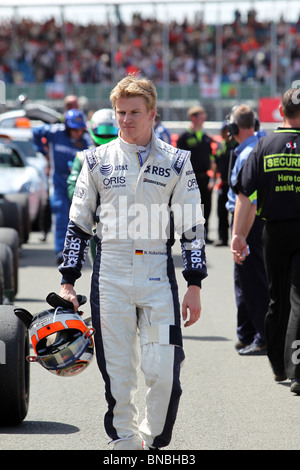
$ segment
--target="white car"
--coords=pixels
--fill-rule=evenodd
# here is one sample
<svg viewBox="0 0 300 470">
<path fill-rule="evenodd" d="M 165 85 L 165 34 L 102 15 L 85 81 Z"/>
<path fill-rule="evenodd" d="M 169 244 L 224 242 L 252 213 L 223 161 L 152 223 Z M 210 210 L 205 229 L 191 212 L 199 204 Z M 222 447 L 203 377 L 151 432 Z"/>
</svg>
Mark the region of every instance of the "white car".
<svg viewBox="0 0 300 470">
<path fill-rule="evenodd" d="M 48 163 L 46 158 L 41 152 L 37 151 L 34 142 L 33 137 L 33 133 L 31 128 L 6 128 L 2 129 L 0 128 L 0 137 L 7 137 L 12 140 L 12 142 L 18 146 L 26 157 L 28 163 L 36 168 L 45 182 L 46 186 L 48 185 L 48 179 L 46 174 L 47 168 Z"/>
<path fill-rule="evenodd" d="M 17 145 L 21 150 L 22 158 L 26 157 L 23 170 L 23 176 L 25 173 L 24 169 L 26 168 L 27 176 L 31 170 L 32 178 L 31 185 L 28 179 L 27 184 L 23 183 L 22 192 L 24 188 L 27 194 L 30 217 L 30 226 L 27 230 L 27 233 L 23 239 L 28 239 L 30 229 L 40 230 L 41 215 L 44 210 L 48 200 L 48 184 L 47 167 L 48 163 L 45 156 L 41 153 L 37 151 L 34 144 L 32 128 L 46 123 L 55 123 L 63 121 L 63 115 L 49 107 L 34 103 L 28 103 L 25 99 L 22 106 L 17 109 L 8 111 L 0 114 L 0 138 L 9 138 L 12 144 Z M 10 191 L 9 197 L 6 198 L 17 200 L 24 207 L 24 198 L 21 198 L 20 187 L 20 178 L 18 184 L 14 182 L 14 188 L 12 188 L 12 183 L 7 183 L 7 187 L 5 191 Z M 5 192 L 0 187 L 0 196 Z M 34 168 L 30 170 L 29 166 Z M 38 172 L 38 177 L 35 176 Z"/>
<path fill-rule="evenodd" d="M 49 123 L 47 124 L 62 122 L 63 118 L 62 114 L 46 106 L 38 104 L 25 102 L 25 103 L 21 108 L 5 112 L 0 115 L 0 136 L 7 136 L 15 143 L 19 146 L 25 155 L 29 163 L 37 168 L 41 175 L 47 181 L 46 173 L 47 161 L 44 155 L 36 150 L 34 143 L 32 128 L 36 126 L 40 126 L 44 123 Z"/>
<path fill-rule="evenodd" d="M 47 185 L 39 170 L 28 162 L 25 155 L 19 147 L 8 138 L 0 137 L 0 195 L 8 197 L 15 194 L 23 194 L 28 200 L 29 219 L 32 225 L 39 217 L 40 212 L 46 203 L 48 195 L 47 190 Z"/>
<path fill-rule="evenodd" d="M 26 119 L 30 121 L 32 127 L 37 123 L 53 123 L 62 122 L 63 118 L 62 114 L 56 111 L 51 108 L 39 104 L 31 103 L 27 103 L 21 108 L 5 112 L 0 115 L 0 129 L 9 128 L 22 127 L 27 126 Z"/>
</svg>

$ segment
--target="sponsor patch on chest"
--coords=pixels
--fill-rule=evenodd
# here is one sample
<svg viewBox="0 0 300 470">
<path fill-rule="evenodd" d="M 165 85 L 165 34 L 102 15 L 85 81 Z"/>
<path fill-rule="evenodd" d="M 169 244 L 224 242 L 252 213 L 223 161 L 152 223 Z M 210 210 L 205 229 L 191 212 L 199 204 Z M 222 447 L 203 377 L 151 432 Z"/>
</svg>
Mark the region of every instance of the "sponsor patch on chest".
<svg viewBox="0 0 300 470">
<path fill-rule="evenodd" d="M 86 150 L 85 152 L 85 156 L 89 170 L 92 172 L 97 165 L 98 163 L 93 150 Z"/>
<path fill-rule="evenodd" d="M 177 157 L 175 161 L 172 165 L 172 167 L 175 172 L 178 176 L 180 175 L 183 168 L 185 164 L 188 157 L 188 153 L 184 151 L 180 150 L 178 150 L 177 153 Z"/>
</svg>

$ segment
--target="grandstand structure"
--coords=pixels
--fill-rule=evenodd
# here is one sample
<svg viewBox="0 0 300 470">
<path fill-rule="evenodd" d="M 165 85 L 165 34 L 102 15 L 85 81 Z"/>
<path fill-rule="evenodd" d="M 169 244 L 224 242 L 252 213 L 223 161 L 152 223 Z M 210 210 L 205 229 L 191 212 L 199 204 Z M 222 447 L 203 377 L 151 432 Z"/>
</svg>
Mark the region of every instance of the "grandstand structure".
<svg viewBox="0 0 300 470">
<path fill-rule="evenodd" d="M 161 31 L 161 74 L 156 82 L 162 119 L 169 121 L 185 119 L 186 108 L 200 102 L 207 108 L 209 120 L 221 121 L 227 113 L 237 101 L 249 102 L 256 109 L 260 99 L 277 97 L 296 80 L 298 71 L 300 79 L 300 33 L 299 8 L 296 1 L 271 1 L 267 2 L 239 0 L 185 0 L 151 0 L 146 2 L 142 0 L 86 0 L 83 8 L 92 10 L 101 6 L 105 9 L 105 17 L 94 17 L 93 23 L 110 22 L 111 27 L 109 40 L 110 56 L 110 79 L 91 83 L 87 80 L 71 81 L 70 75 L 60 76 L 59 80 L 41 81 L 37 82 L 22 80 L 6 82 L 6 105 L 11 108 L 18 94 L 25 93 L 33 100 L 49 103 L 58 108 L 62 105 L 62 95 L 73 93 L 85 98 L 91 109 L 109 105 L 109 93 L 112 87 L 120 77 L 120 65 L 116 59 L 120 47 L 119 26 L 129 5 L 143 16 L 143 5 L 152 8 L 151 16 L 155 17 L 159 8 L 163 17 Z M 174 79 L 174 65 L 172 68 L 172 45 L 170 41 L 174 25 L 172 13 L 183 4 L 187 10 L 182 14 L 187 16 L 190 6 L 193 11 L 198 8 L 197 20 L 199 25 L 203 19 L 203 15 L 209 6 L 213 14 L 204 21 L 212 27 L 213 43 L 210 51 L 206 52 L 210 66 L 209 73 L 199 73 L 199 79 L 190 79 L 188 73 L 179 75 Z M 224 69 L 230 57 L 224 50 L 224 39 L 227 33 L 224 13 L 230 4 L 232 12 L 244 5 L 251 10 L 256 9 L 260 11 L 263 3 L 267 3 L 270 19 L 263 22 L 264 27 L 258 29 L 257 34 L 265 37 L 263 46 L 259 48 L 259 38 L 248 38 L 248 42 L 236 58 L 241 64 L 240 70 L 247 68 L 248 64 L 243 62 L 241 55 L 249 55 L 253 48 L 253 61 L 257 70 L 261 63 L 261 73 L 253 77 L 248 73 L 247 79 L 240 79 L 232 73 L 224 79 Z M 70 12 L 83 7 L 83 0 L 51 0 L 51 9 L 56 11 L 56 17 L 61 26 L 64 41 L 68 42 L 68 28 L 63 27 L 70 19 Z M 49 7 L 41 0 L 20 1 L 16 0 L 1 0 L 0 12 L 10 12 L 15 21 L 26 15 L 26 8 L 34 8 L 42 11 Z M 178 67 L 188 67 L 188 58 L 179 62 Z M 264 61 L 268 61 L 268 77 L 264 76 L 266 69 L 262 65 Z M 280 14 L 273 5 L 282 5 L 283 10 Z M 205 34 L 209 35 L 206 29 L 199 40 L 205 41 Z M 207 67 L 200 62 L 198 69 Z M 138 68 L 138 61 L 133 70 Z M 68 54 L 64 58 L 68 62 Z"/>
</svg>

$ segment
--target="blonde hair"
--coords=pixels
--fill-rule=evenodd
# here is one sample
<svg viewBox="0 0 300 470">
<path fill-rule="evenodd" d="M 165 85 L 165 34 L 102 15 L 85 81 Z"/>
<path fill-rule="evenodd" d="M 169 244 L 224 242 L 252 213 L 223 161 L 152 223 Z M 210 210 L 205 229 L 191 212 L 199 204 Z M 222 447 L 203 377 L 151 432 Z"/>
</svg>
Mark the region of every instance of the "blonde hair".
<svg viewBox="0 0 300 470">
<path fill-rule="evenodd" d="M 145 101 L 148 111 L 156 108 L 157 98 L 157 94 L 155 86 L 149 79 L 143 78 L 136 75 L 128 75 L 119 82 L 110 93 L 110 100 L 114 109 L 115 109 L 116 105 L 116 101 L 121 98 L 125 98 L 141 96 Z"/>
</svg>

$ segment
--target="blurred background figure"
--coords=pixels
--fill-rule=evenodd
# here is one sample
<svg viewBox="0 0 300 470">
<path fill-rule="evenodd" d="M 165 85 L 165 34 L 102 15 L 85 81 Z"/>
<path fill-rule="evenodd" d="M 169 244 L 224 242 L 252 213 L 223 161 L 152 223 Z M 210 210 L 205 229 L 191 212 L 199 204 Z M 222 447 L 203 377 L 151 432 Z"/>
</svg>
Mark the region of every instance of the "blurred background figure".
<svg viewBox="0 0 300 470">
<path fill-rule="evenodd" d="M 93 141 L 91 144 L 90 148 L 94 148 L 97 146 L 105 144 L 118 137 L 118 126 L 114 111 L 111 109 L 105 108 L 95 112 L 88 123 L 88 129 Z M 72 167 L 71 172 L 67 180 L 68 190 L 68 195 L 71 201 L 72 199 L 76 184 L 76 182 L 82 167 L 84 159 L 84 151 L 81 151 L 76 154 Z M 94 260 L 96 249 L 96 243 L 95 239 L 90 239 L 90 247 L 92 258 Z"/>
<path fill-rule="evenodd" d="M 237 310 L 237 333 L 238 341 L 235 346 L 239 354 L 243 356 L 260 355 L 266 355 L 265 332 L 265 317 L 268 310 L 269 300 L 269 293 L 268 282 L 265 268 L 262 244 L 262 235 L 264 222 L 256 213 L 256 199 L 253 197 L 247 220 L 242 230 L 246 237 L 250 254 L 242 265 L 235 257 L 234 268 L 234 286 Z M 230 116 L 228 123 L 230 133 L 239 145 L 234 149 L 236 159 L 230 175 L 230 184 L 226 206 L 232 217 L 231 226 L 234 222 L 234 213 L 237 197 L 237 193 L 233 190 L 238 174 L 246 163 L 250 153 L 255 147 L 259 140 L 255 133 L 255 114 L 249 106 L 242 104 L 235 107 Z"/>
<path fill-rule="evenodd" d="M 75 95 L 67 95 L 64 99 L 64 107 L 65 111 L 67 111 L 71 109 L 79 109 L 78 97 Z"/>
<path fill-rule="evenodd" d="M 177 143 L 177 148 L 191 151 L 191 161 L 201 196 L 201 203 L 204 209 L 204 213 L 206 234 L 206 243 L 212 243 L 212 240 L 208 237 L 209 227 L 209 218 L 211 210 L 212 193 L 215 182 L 215 175 L 212 180 L 208 174 L 209 170 L 214 176 L 216 173 L 216 165 L 212 145 L 214 143 L 214 139 L 203 130 L 203 125 L 207 117 L 205 109 L 201 106 L 190 107 L 187 113 L 187 116 L 190 121 L 190 126 L 179 137 Z"/>
<path fill-rule="evenodd" d="M 118 126 L 114 111 L 108 108 L 104 108 L 95 112 L 91 118 L 87 125 L 92 141 L 89 148 L 95 148 L 95 147 L 109 142 L 118 136 Z M 69 198 L 72 199 L 78 176 L 81 170 L 84 159 L 84 151 L 79 151 L 75 156 L 70 174 L 67 180 L 68 192 Z"/>
<path fill-rule="evenodd" d="M 71 109 L 65 113 L 65 122 L 60 124 L 46 125 L 39 127 L 33 129 L 34 140 L 38 149 L 45 154 L 45 141 L 47 146 L 47 153 L 46 155 L 49 159 L 49 193 L 52 218 L 55 222 L 54 233 L 54 240 L 56 259 L 57 264 L 62 263 L 62 253 L 67 226 L 70 204 L 67 188 L 67 181 L 75 157 L 78 151 L 88 148 L 91 144 L 91 137 L 86 131 L 86 122 L 84 114 L 79 109 Z"/>
<path fill-rule="evenodd" d="M 229 216 L 226 204 L 228 198 L 227 194 L 229 189 L 229 166 L 232 170 L 236 157 L 233 150 L 238 146 L 238 142 L 233 138 L 229 132 L 228 120 L 225 120 L 222 125 L 221 130 L 221 134 L 222 140 L 216 152 L 216 158 L 217 172 L 221 176 L 217 186 L 218 195 L 217 204 L 218 226 L 218 233 L 219 239 L 214 244 L 214 246 L 227 246 L 229 237 Z"/>
<path fill-rule="evenodd" d="M 39 239 L 45 242 L 47 239 L 48 234 L 51 230 L 52 222 L 52 217 L 50 203 L 50 199 L 48 195 L 47 203 L 45 206 L 41 218 L 40 225 L 41 231 Z M 64 113 L 71 109 L 79 109 L 79 104 L 77 95 L 67 95 L 64 99 Z M 46 139 L 42 137 L 43 146 L 44 150 L 43 154 L 47 156 L 49 162 L 49 153 Z M 48 179 L 50 174 L 50 169 L 48 166 L 47 173 Z"/>
<path fill-rule="evenodd" d="M 154 132 L 157 138 L 158 138 L 170 144 L 171 144 L 171 136 L 170 132 L 162 123 L 158 114 L 156 114 L 154 122 Z"/>
</svg>

